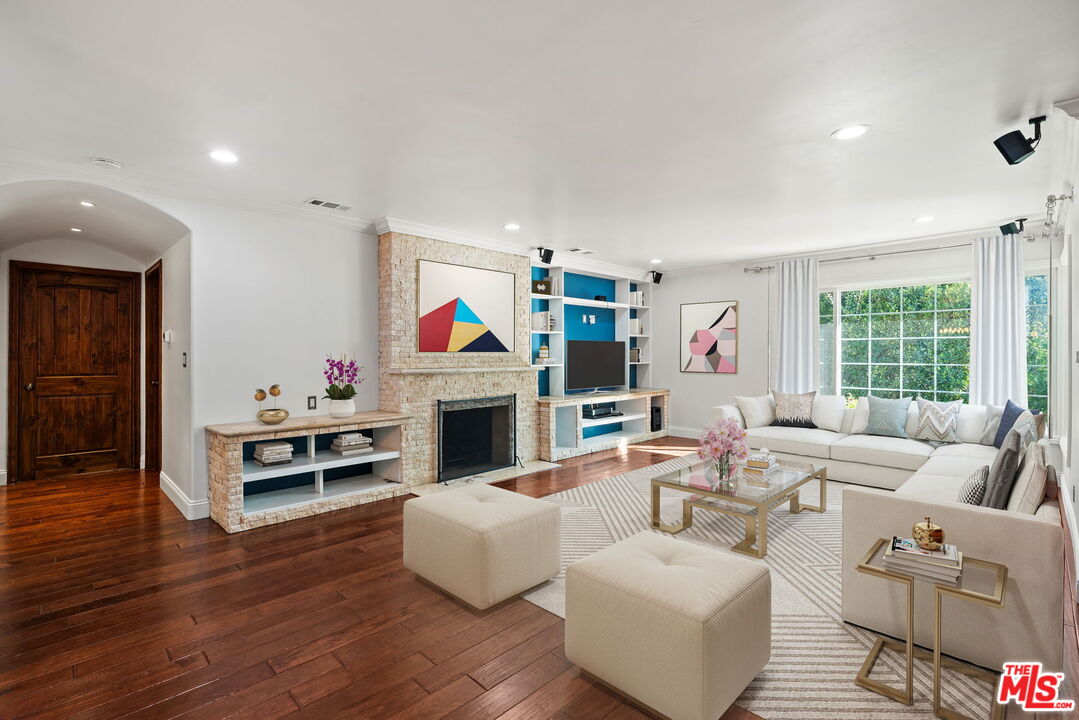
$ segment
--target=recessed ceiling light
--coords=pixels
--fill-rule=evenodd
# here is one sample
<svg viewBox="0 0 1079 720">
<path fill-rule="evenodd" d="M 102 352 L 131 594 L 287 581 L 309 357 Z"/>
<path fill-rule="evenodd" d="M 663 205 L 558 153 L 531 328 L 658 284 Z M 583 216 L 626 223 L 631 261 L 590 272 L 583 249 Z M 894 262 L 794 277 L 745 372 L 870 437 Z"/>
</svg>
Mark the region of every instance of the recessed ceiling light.
<svg viewBox="0 0 1079 720">
<path fill-rule="evenodd" d="M 935 218 L 932 216 L 919 216 L 921 217 L 914 218 L 912 222 L 919 223 L 925 223 L 932 222 Z"/>
<path fill-rule="evenodd" d="M 856 124 L 840 128 L 831 133 L 831 138 L 838 140 L 851 140 L 863 136 L 869 130 L 869 126 L 864 124 Z"/>
<path fill-rule="evenodd" d="M 653 259 L 650 261 L 652 265 L 653 264 L 659 264 L 663 261 L 662 260 L 657 258 L 658 259 Z"/>
<path fill-rule="evenodd" d="M 95 203 L 85 200 L 83 200 L 79 203 L 84 207 L 91 208 L 95 206 Z"/>
<path fill-rule="evenodd" d="M 238 156 L 230 150 L 222 148 L 220 149 L 216 149 L 210 152 L 210 157 L 217 162 L 224 164 L 235 164 L 238 160 Z"/>
<path fill-rule="evenodd" d="M 69 231 L 79 233 L 83 231 L 81 228 L 73 227 L 69 229 L 71 230 Z"/>
<path fill-rule="evenodd" d="M 520 225 L 518 223 L 510 222 L 504 225 L 504 229 L 511 231 L 515 231 L 520 229 Z"/>
</svg>

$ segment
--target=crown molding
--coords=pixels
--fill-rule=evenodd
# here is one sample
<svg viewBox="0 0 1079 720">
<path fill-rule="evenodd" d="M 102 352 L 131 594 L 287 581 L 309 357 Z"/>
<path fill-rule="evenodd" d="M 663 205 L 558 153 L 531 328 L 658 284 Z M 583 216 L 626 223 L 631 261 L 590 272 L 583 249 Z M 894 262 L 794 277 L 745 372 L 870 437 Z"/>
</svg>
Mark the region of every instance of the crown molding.
<svg viewBox="0 0 1079 720">
<path fill-rule="evenodd" d="M 374 221 L 373 226 L 376 234 L 380 235 L 386 232 L 392 232 L 416 236 L 529 257 L 536 250 L 535 246 L 461 232 L 396 218 L 384 217 Z M 594 259 L 576 257 L 552 247 L 556 253 L 555 265 L 580 270 L 639 280 L 644 280 L 648 271 L 640 268 L 625 266 Z"/>
<path fill-rule="evenodd" d="M 297 205 L 233 194 L 213 193 L 168 188 L 119 176 L 124 171 L 75 169 L 64 163 L 49 164 L 45 163 L 0 161 L 0 166 L 31 175 L 25 180 L 63 180 L 88 183 L 131 194 L 137 193 L 219 207 L 291 217 L 353 230 L 368 235 L 376 235 L 373 220 L 344 214 L 332 215 L 324 211 Z"/>
</svg>

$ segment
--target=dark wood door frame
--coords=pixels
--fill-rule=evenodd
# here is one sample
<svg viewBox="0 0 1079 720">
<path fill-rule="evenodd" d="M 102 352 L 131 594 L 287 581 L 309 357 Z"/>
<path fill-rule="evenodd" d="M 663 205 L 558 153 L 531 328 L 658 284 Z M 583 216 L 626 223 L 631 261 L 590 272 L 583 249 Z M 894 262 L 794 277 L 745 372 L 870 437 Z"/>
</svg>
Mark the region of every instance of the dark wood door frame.
<svg viewBox="0 0 1079 720">
<path fill-rule="evenodd" d="M 21 327 L 22 321 L 21 302 L 28 280 L 35 271 L 62 273 L 82 276 L 127 278 L 133 283 L 130 316 L 132 320 L 130 329 L 131 367 L 130 388 L 132 401 L 129 415 L 131 444 L 130 457 L 134 465 L 138 464 L 141 433 L 140 401 L 141 391 L 140 373 L 141 363 L 141 294 L 139 286 L 140 273 L 103 269 L 20 261 L 11 260 L 9 268 L 9 319 L 8 386 L 8 446 L 7 453 L 8 481 L 13 483 L 22 480 L 19 449 L 20 419 L 23 408 L 22 364 L 23 348 L 27 330 Z"/>
<path fill-rule="evenodd" d="M 146 270 L 144 276 L 145 314 L 144 325 L 145 347 L 145 437 L 144 442 L 145 470 L 161 470 L 162 456 L 162 322 L 162 302 L 163 298 L 162 271 L 162 261 L 158 260 Z"/>
</svg>

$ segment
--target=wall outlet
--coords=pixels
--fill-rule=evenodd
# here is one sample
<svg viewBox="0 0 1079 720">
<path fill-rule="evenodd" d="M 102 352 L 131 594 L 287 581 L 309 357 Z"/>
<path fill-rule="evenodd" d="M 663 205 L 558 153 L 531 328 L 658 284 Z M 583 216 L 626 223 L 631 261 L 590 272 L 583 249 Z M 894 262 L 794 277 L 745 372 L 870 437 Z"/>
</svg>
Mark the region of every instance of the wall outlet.
<svg viewBox="0 0 1079 720">
<path fill-rule="evenodd" d="M 593 326 L 596 322 L 596 316 L 594 315 L 589 315 L 589 324 L 593 324 Z"/>
<path fill-rule="evenodd" d="M 317 409 L 317 400 L 316 396 L 307 396 L 307 410 L 313 410 Z"/>
</svg>

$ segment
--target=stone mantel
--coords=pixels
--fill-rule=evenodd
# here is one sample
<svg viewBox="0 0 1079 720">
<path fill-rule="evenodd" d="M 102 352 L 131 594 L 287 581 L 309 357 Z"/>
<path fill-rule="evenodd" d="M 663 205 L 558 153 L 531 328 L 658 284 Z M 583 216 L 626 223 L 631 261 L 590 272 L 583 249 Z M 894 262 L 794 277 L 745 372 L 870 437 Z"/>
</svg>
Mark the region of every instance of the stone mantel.
<svg viewBox="0 0 1079 720">
<path fill-rule="evenodd" d="M 538 372 L 542 367 L 521 366 L 519 367 L 490 367 L 468 368 L 419 368 L 385 369 L 385 373 L 391 375 L 429 375 L 452 374 L 489 373 L 534 372 Z"/>
</svg>

